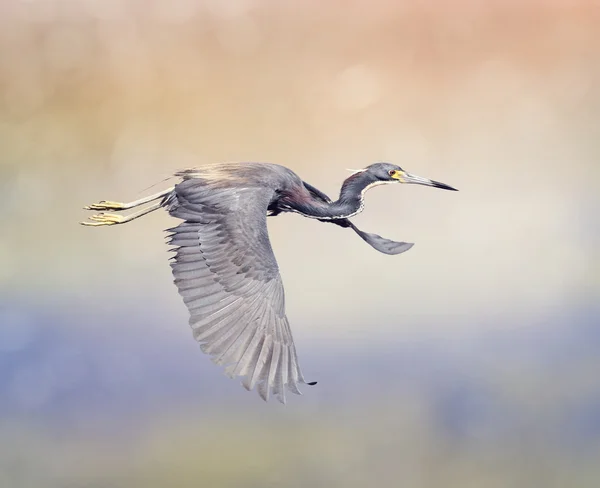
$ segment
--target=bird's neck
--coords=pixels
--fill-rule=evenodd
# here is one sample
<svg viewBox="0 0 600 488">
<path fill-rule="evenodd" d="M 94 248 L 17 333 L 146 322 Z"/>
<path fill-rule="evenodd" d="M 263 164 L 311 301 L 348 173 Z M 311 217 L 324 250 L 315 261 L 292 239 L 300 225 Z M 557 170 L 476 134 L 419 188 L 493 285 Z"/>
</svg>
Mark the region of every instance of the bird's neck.
<svg viewBox="0 0 600 488">
<path fill-rule="evenodd" d="M 364 194 L 371 187 L 382 183 L 370 174 L 361 172 L 353 175 L 344 181 L 340 193 L 338 200 L 331 202 L 318 201 L 313 199 L 309 202 L 303 202 L 302 206 L 293 205 L 294 210 L 308 217 L 329 220 L 349 218 L 361 212 L 364 206 Z"/>
<path fill-rule="evenodd" d="M 362 205 L 364 196 L 367 190 L 374 186 L 385 183 L 379 180 L 368 172 L 362 171 L 354 174 L 347 178 L 342 185 L 340 192 L 340 196 L 337 202 L 341 203 L 346 202 Z"/>
</svg>

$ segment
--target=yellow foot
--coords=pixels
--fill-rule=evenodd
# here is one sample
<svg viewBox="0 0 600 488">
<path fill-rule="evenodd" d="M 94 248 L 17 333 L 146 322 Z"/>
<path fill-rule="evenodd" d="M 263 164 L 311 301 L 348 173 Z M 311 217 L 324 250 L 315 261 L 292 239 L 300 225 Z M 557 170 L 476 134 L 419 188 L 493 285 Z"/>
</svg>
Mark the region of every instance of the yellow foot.
<svg viewBox="0 0 600 488">
<path fill-rule="evenodd" d="M 81 222 L 82 225 L 89 226 L 94 226 L 113 225 L 122 223 L 125 221 L 125 217 L 121 215 L 106 213 L 102 213 L 93 215 L 89 218 L 94 222 Z"/>
<path fill-rule="evenodd" d="M 126 208 L 124 204 L 120 202 L 106 201 L 101 201 L 84 207 L 84 209 L 89 210 L 123 210 Z"/>
</svg>

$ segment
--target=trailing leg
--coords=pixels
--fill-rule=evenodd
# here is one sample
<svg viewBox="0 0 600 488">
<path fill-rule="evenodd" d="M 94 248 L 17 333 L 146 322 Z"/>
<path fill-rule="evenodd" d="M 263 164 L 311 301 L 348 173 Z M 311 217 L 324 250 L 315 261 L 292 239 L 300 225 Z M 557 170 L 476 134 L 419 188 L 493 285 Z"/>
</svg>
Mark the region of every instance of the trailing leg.
<svg viewBox="0 0 600 488">
<path fill-rule="evenodd" d="M 82 225 L 89 226 L 98 226 L 122 224 L 129 222 L 161 208 L 161 201 L 146 208 L 130 214 L 128 215 L 105 213 L 101 213 L 93 215 L 90 218 L 91 222 L 81 222 Z"/>
<path fill-rule="evenodd" d="M 84 209 L 89 210 L 108 210 L 119 211 L 128 209 L 133 208 L 158 199 L 162 198 L 173 190 L 173 188 L 169 188 L 158 193 L 130 202 L 125 203 L 109 201 L 101 201 L 97 203 L 92 204 L 88 206 L 84 207 Z"/>
</svg>

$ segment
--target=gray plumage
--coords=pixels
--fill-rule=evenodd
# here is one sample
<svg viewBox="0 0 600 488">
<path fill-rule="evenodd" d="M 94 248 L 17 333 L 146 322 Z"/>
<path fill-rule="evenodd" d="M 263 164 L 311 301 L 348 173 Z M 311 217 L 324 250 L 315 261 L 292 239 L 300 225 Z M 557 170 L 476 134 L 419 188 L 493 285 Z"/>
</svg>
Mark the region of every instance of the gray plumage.
<svg viewBox="0 0 600 488">
<path fill-rule="evenodd" d="M 267 233 L 267 210 L 276 190 L 287 187 L 295 182 L 291 172 L 264 186 L 269 167 L 253 165 L 229 165 L 179 173 L 184 179 L 165 200 L 164 204 L 171 215 L 185 221 L 171 231 L 170 244 L 176 246 L 174 259 L 171 265 L 176 284 L 190 313 L 189 322 L 196 340 L 217 365 L 226 366 L 226 372 L 230 377 L 244 376 L 243 385 L 250 391 L 256 386 L 261 397 L 268 401 L 271 391 L 283 403 L 286 399 L 286 389 L 299 394 L 298 384 L 306 383 L 298 364 L 296 351 L 285 310 L 283 286 L 278 267 Z M 241 187 L 239 175 L 245 176 Z M 280 173 L 268 172 L 270 177 Z"/>
<path fill-rule="evenodd" d="M 273 394 L 284 404 L 287 390 L 300 395 L 299 385 L 307 384 L 300 369 L 292 335 L 286 314 L 283 284 L 267 231 L 267 216 L 287 212 L 292 212 L 351 229 L 378 251 L 388 254 L 399 254 L 411 248 L 411 243 L 397 242 L 361 231 L 347 219 L 363 210 L 364 193 L 373 186 L 388 183 L 416 183 L 454 190 L 444 184 L 410 175 L 397 166 L 386 163 L 377 163 L 355 173 L 345 181 L 338 200 L 334 201 L 283 166 L 263 163 L 223 163 L 175 173 L 182 180 L 171 189 L 127 204 L 103 201 L 85 208 L 96 210 L 122 210 L 159 200 L 150 207 L 127 216 L 100 213 L 84 225 L 108 225 L 129 222 L 161 207 L 183 222 L 170 230 L 168 241 L 174 247 L 171 265 L 175 283 L 190 314 L 189 324 L 203 351 L 231 377 L 242 377 L 244 387 L 249 390 L 255 389 L 266 402 Z"/>
</svg>

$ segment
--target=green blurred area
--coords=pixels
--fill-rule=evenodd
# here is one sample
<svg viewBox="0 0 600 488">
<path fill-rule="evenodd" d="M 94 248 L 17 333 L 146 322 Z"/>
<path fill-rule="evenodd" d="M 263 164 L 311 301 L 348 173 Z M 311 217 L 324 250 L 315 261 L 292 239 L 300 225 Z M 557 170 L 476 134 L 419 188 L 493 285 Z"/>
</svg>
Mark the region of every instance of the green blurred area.
<svg viewBox="0 0 600 488">
<path fill-rule="evenodd" d="M 360 486 L 479 487 L 486 488 L 543 486 L 550 488 L 574 487 L 591 488 L 597 486 L 600 474 L 597 462 L 600 448 L 572 453 L 525 430 L 519 438 L 487 439 L 483 432 L 461 440 L 442 437 L 433 427 L 426 405 L 402 398 L 376 398 L 374 402 L 359 408 L 350 406 L 342 411 L 322 410 L 315 415 L 245 412 L 228 408 L 201 412 L 190 410 L 174 412 L 147 421 L 135 436 L 113 435 L 92 439 L 20 425 L 3 426 L 1 432 L 3 443 L 0 467 L 2 486 L 63 488 L 98 487 L 217 487 L 312 486 L 327 487 Z"/>
</svg>

